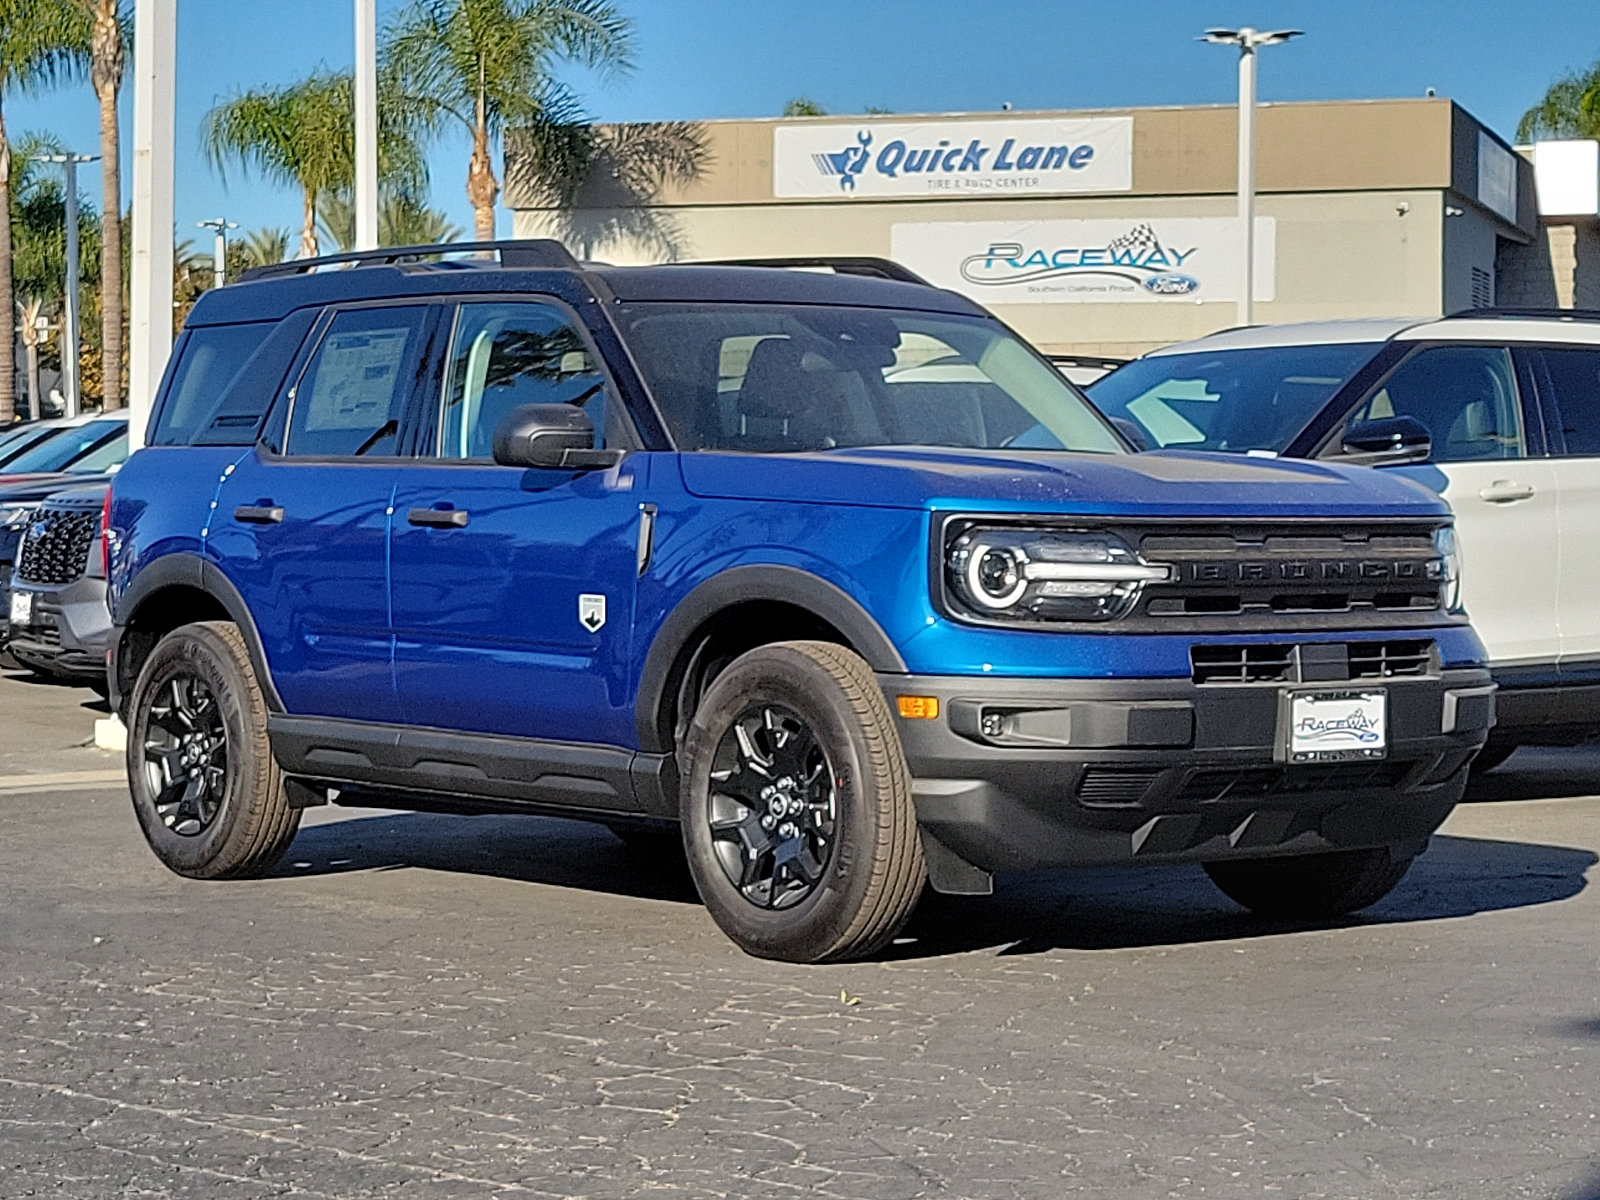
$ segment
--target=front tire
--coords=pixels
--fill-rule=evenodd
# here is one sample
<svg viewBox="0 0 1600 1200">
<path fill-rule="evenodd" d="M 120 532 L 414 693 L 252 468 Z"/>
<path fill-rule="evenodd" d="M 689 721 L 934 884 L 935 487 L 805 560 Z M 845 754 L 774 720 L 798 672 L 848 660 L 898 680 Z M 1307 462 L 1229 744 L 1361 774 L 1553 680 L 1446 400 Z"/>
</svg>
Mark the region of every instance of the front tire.
<svg viewBox="0 0 1600 1200">
<path fill-rule="evenodd" d="M 176 874 L 198 879 L 252 878 L 271 870 L 297 832 L 301 813 L 288 805 L 281 772 L 271 754 L 266 735 L 267 708 L 239 628 L 227 622 L 205 622 L 183 626 L 159 642 L 142 667 L 128 704 L 127 768 L 135 813 L 149 845 L 161 861 Z"/>
<path fill-rule="evenodd" d="M 1386 847 L 1274 858 L 1226 860 L 1204 863 L 1204 869 L 1219 889 L 1240 905 L 1263 917 L 1292 919 L 1325 919 L 1345 915 L 1372 905 L 1392 891 L 1408 871 L 1413 857 L 1395 857 Z"/>
<path fill-rule="evenodd" d="M 711 685 L 695 715 L 686 741 L 681 825 L 691 873 L 711 916 L 732 940 L 751 955 L 798 962 L 836 961 L 869 955 L 887 944 L 911 914 L 927 878 L 907 770 L 893 717 L 877 680 L 864 660 L 843 647 L 822 642 L 787 642 L 758 647 L 734 661 Z"/>
</svg>

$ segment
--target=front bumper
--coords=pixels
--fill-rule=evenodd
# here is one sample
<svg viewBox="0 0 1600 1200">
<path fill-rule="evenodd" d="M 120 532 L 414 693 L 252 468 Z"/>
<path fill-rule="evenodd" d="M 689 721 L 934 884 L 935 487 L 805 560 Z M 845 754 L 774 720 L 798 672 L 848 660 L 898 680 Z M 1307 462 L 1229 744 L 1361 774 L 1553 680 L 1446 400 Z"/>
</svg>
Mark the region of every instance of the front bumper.
<svg viewBox="0 0 1600 1200">
<path fill-rule="evenodd" d="M 1196 684 L 1187 679 L 1082 680 L 880 675 L 892 712 L 900 695 L 938 698 L 938 718 L 897 718 L 921 828 L 936 843 L 929 856 L 935 887 L 941 887 L 941 862 L 951 855 L 981 872 L 1144 862 L 1196 861 L 1385 846 L 1416 853 L 1461 797 L 1470 761 L 1494 724 L 1494 685 L 1485 669 L 1458 669 L 1421 676 L 1332 684 Z M 1309 764 L 1288 764 L 1280 710 L 1284 692 L 1378 688 L 1387 691 L 1388 749 L 1383 760 Z M 999 717 L 1000 733 L 986 735 L 984 716 Z"/>
<path fill-rule="evenodd" d="M 6 648 L 19 663 L 44 671 L 88 679 L 98 679 L 106 676 L 106 654 L 112 643 L 113 630 L 104 579 L 87 576 L 61 587 L 39 586 L 13 581 L 13 589 L 33 593 L 33 615 L 28 625 L 8 626 Z"/>
</svg>

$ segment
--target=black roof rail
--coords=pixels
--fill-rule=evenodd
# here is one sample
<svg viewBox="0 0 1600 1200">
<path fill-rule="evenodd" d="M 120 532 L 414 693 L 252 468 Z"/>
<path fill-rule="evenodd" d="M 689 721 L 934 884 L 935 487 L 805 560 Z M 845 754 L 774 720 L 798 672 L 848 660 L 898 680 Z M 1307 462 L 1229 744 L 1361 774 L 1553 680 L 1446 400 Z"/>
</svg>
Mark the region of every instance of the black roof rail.
<svg viewBox="0 0 1600 1200">
<path fill-rule="evenodd" d="M 747 258 L 693 262 L 685 265 L 706 266 L 737 266 L 787 268 L 829 268 L 838 274 L 872 277 L 930 287 L 936 286 L 899 263 L 886 258 L 867 256 L 801 256 L 796 257 Z"/>
<path fill-rule="evenodd" d="M 352 267 L 393 265 L 419 261 L 428 256 L 490 251 L 497 252 L 500 267 L 510 269 L 546 268 L 578 269 L 580 264 L 562 243 L 551 239 L 515 239 L 484 242 L 448 243 L 391 247 L 297 259 L 250 268 L 240 275 L 239 282 L 307 274 L 322 267 L 345 264 Z"/>
<path fill-rule="evenodd" d="M 1043 356 L 1053 364 L 1112 369 L 1125 365 L 1131 360 L 1127 358 L 1087 354 L 1049 353 Z"/>
<path fill-rule="evenodd" d="M 1447 314 L 1445 319 L 1498 318 L 1522 318 L 1555 319 L 1593 322 L 1600 321 L 1600 310 L 1571 308 L 1505 307 L 1463 309 Z"/>
</svg>

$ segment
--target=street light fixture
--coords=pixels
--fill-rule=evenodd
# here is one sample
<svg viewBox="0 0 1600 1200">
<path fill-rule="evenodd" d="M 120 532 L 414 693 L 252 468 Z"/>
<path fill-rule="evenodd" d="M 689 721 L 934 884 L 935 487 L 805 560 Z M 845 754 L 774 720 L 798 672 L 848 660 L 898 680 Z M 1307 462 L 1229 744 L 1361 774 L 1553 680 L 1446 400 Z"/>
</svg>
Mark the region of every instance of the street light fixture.
<svg viewBox="0 0 1600 1200">
<path fill-rule="evenodd" d="M 197 222 L 197 227 L 214 230 L 213 270 L 214 274 L 213 287 L 220 288 L 226 285 L 227 230 L 239 228 L 237 224 L 222 217 Z"/>
<path fill-rule="evenodd" d="M 1214 44 L 1233 45 L 1239 47 L 1238 220 L 1240 225 L 1242 278 L 1237 301 L 1237 324 L 1243 326 L 1253 324 L 1254 261 L 1255 255 L 1254 207 L 1254 121 L 1256 101 L 1256 52 L 1259 47 L 1284 43 L 1301 34 L 1300 30 L 1259 31 L 1249 26 L 1235 30 L 1216 28 L 1206 30 L 1200 39 Z"/>
<path fill-rule="evenodd" d="M 35 155 L 35 161 L 59 164 L 64 167 L 65 179 L 64 214 L 65 252 L 64 307 L 62 323 L 61 372 L 65 417 L 76 417 L 80 412 L 79 357 L 79 295 L 80 259 L 76 170 L 79 164 L 98 161 L 100 156 L 62 153 Z"/>
</svg>

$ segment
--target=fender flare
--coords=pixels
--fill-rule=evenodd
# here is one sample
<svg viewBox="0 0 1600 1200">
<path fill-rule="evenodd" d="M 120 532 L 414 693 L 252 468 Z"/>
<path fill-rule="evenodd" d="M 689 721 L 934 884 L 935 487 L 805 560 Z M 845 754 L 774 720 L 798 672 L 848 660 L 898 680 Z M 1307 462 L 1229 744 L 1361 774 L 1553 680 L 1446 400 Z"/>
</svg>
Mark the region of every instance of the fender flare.
<svg viewBox="0 0 1600 1200">
<path fill-rule="evenodd" d="M 781 565 L 749 565 L 730 568 L 700 583 L 679 601 L 657 631 L 645 659 L 636 698 L 635 723 L 641 749 L 654 752 L 671 752 L 671 745 L 661 745 L 658 717 L 670 689 L 672 666 L 693 633 L 719 611 L 740 603 L 763 600 L 790 604 L 803 609 L 836 628 L 876 672 L 905 674 L 909 670 L 892 640 L 859 602 L 838 586 L 802 569 Z"/>
<path fill-rule="evenodd" d="M 229 578 L 214 564 L 195 553 L 177 552 L 162 556 L 139 571 L 117 600 L 114 619 L 116 629 L 117 675 L 120 683 L 128 616 L 138 611 L 145 601 L 165 587 L 183 587 L 202 592 L 218 602 L 238 627 L 245 641 L 253 669 L 269 710 L 278 713 L 286 711 L 273 681 L 256 625 L 243 597 Z"/>
</svg>

